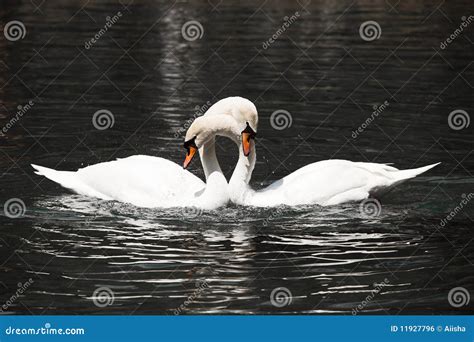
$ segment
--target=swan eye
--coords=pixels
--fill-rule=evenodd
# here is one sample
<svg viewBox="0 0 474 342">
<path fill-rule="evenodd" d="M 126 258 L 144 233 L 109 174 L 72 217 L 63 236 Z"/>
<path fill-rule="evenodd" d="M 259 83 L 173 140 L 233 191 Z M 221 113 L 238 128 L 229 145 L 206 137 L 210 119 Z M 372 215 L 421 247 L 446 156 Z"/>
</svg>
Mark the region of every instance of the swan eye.
<svg viewBox="0 0 474 342">
<path fill-rule="evenodd" d="M 196 137 L 195 135 L 195 137 L 189 140 L 184 142 L 183 147 L 187 150 L 189 151 L 191 147 L 193 147 L 197 149 L 196 142 L 195 144 Z"/>
<path fill-rule="evenodd" d="M 248 122 L 246 122 L 246 126 L 247 125 L 245 129 L 240 133 L 242 134 L 246 133 L 248 134 L 250 138 L 254 138 L 256 137 L 256 133 L 250 126 Z"/>
</svg>

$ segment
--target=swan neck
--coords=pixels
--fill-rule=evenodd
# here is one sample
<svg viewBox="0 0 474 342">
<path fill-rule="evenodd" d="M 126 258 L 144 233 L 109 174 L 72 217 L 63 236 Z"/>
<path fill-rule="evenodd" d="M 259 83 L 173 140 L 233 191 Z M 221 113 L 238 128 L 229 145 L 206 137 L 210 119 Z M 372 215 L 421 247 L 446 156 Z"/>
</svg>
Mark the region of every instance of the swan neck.
<svg viewBox="0 0 474 342">
<path fill-rule="evenodd" d="M 206 209 L 213 209 L 226 204 L 229 198 L 227 186 L 227 180 L 223 174 L 217 159 L 215 145 L 215 139 L 213 138 L 199 149 L 200 156 L 206 179 L 206 186 L 196 205 Z"/>
<path fill-rule="evenodd" d="M 215 139 L 216 138 L 212 138 L 212 139 L 201 147 L 199 151 L 201 161 L 205 175 L 207 181 L 212 173 L 216 172 L 222 174 L 222 171 L 216 156 Z"/>
<path fill-rule="evenodd" d="M 249 186 L 249 184 L 256 161 L 256 150 L 254 141 L 251 141 L 251 147 L 249 156 L 245 156 L 241 144 L 238 145 L 239 149 L 239 158 L 231 178 L 229 182 L 229 186 L 231 198 L 237 203 L 244 204 L 246 198 L 252 191 Z"/>
</svg>

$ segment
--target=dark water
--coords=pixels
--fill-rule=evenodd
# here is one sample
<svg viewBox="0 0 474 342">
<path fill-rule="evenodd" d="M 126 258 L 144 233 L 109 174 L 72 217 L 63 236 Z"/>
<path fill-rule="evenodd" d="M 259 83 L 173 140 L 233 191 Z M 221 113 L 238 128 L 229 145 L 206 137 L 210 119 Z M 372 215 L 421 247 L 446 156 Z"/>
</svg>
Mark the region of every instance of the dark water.
<svg viewBox="0 0 474 342">
<path fill-rule="evenodd" d="M 473 205 L 469 200 L 474 188 L 473 125 L 456 131 L 448 125 L 448 115 L 458 108 L 473 116 L 473 22 L 443 50 L 439 45 L 455 31 L 472 9 L 468 0 L 446 2 L 326 1 L 235 2 L 215 3 L 134 2 L 2 1 L 0 9 L 2 28 L 12 20 L 20 20 L 27 30 L 24 38 L 13 42 L 0 35 L 0 126 L 5 127 L 21 106 L 34 103 L 0 139 L 0 203 L 16 197 L 25 203 L 26 211 L 20 218 L 10 218 L 0 211 L 0 303 L 9 303 L 3 314 L 97 314 L 352 313 L 360 305 L 358 313 L 397 314 L 472 313 L 472 302 L 458 308 L 449 304 L 448 291 L 461 286 L 472 294 L 474 289 Z M 328 207 L 257 209 L 230 205 L 217 211 L 197 213 L 174 210 L 152 210 L 80 197 L 32 173 L 29 163 L 67 170 L 135 154 L 157 155 L 181 163 L 185 122 L 196 113 L 196 108 L 235 94 L 254 100 L 260 114 L 257 164 L 253 177 L 254 188 L 267 184 L 311 162 L 332 158 L 393 163 L 403 169 L 442 161 L 441 165 L 380 199 L 382 206 L 379 216 L 365 216 L 356 204 Z M 227 175 L 233 170 L 237 150 L 229 141 L 219 140 L 219 158 Z M 93 114 L 103 108 L 114 113 L 114 127 L 100 131 L 92 125 Z M 291 113 L 292 125 L 282 131 L 272 128 L 269 115 L 280 108 Z M 201 39 L 185 41 L 181 32 L 184 23 L 195 19 L 204 27 Z M 379 39 L 364 41 L 358 32 L 362 22 L 376 21 L 382 30 Z M 87 50 L 85 45 L 119 10 L 123 16 Z M 353 132 L 373 114 L 373 105 L 390 104 L 354 139 Z M 293 14 L 297 19 L 265 50 L 263 45 Z M 93 304 L 97 289 L 110 295 L 107 307 Z M 272 306 L 271 291 L 292 294 Z M 190 170 L 202 176 L 199 162 Z M 12 298 L 19 288 L 25 288 L 18 298 Z M 452 212 L 456 213 L 450 220 L 442 221 Z"/>
</svg>

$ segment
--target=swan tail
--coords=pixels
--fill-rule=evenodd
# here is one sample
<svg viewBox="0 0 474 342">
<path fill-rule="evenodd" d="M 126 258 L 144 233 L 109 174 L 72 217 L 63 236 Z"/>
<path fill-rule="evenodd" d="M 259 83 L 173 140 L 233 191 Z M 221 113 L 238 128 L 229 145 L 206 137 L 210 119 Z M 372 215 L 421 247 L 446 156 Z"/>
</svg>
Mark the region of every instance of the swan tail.
<svg viewBox="0 0 474 342">
<path fill-rule="evenodd" d="M 45 167 L 33 164 L 30 165 L 34 168 L 36 174 L 43 176 L 54 182 L 59 184 L 64 187 L 69 189 L 76 193 L 83 195 L 101 198 L 106 199 L 110 199 L 109 197 L 102 194 L 83 183 L 79 178 L 76 172 L 72 171 L 59 171 Z"/>
<path fill-rule="evenodd" d="M 45 167 L 37 165 L 31 164 L 31 166 L 35 169 L 35 173 L 42 176 L 46 177 L 52 181 L 57 183 L 66 188 L 68 188 L 77 192 L 82 185 L 75 176 L 75 172 L 69 171 L 59 171 Z"/>
<path fill-rule="evenodd" d="M 388 184 L 384 184 L 383 186 L 377 186 L 369 190 L 369 195 L 375 197 L 382 196 L 389 192 L 396 186 L 427 171 L 436 166 L 440 164 L 439 162 L 437 163 L 418 168 L 405 170 L 400 170 L 392 171 L 394 175 L 391 175 L 391 179 Z"/>
<path fill-rule="evenodd" d="M 30 165 L 35 169 L 35 173 L 39 175 L 43 176 L 53 181 L 62 185 L 62 186 L 70 188 L 72 185 L 73 181 L 73 177 L 70 176 L 75 172 L 65 171 L 59 171 L 52 169 L 33 164 Z"/>
<path fill-rule="evenodd" d="M 415 177 L 431 169 L 440 164 L 440 162 L 437 163 L 413 169 L 403 170 L 396 172 L 395 179 L 395 183 L 398 183 Z"/>
</svg>

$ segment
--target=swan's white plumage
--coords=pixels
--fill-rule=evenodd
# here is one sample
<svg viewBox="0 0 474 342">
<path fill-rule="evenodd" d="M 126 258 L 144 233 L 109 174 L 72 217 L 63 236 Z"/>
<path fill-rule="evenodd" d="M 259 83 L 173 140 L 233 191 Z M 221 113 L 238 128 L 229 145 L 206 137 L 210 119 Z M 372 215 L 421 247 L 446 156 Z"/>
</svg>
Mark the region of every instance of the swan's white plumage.
<svg viewBox="0 0 474 342">
<path fill-rule="evenodd" d="M 107 200 L 116 200 L 144 207 L 170 207 L 193 206 L 209 209 L 214 209 L 226 204 L 229 198 L 235 203 L 244 205 L 263 206 L 316 204 L 323 205 L 332 205 L 362 200 L 370 196 L 385 192 L 397 184 L 427 171 L 440 163 L 409 170 L 399 170 L 392 166 L 385 164 L 354 162 L 343 160 L 327 160 L 313 163 L 303 167 L 262 190 L 254 191 L 248 186 L 256 159 L 255 143 L 251 142 L 250 157 L 244 156 L 239 138 L 242 128 L 248 124 L 256 131 L 258 116 L 256 108 L 249 100 L 239 97 L 232 97 L 221 100 L 209 108 L 204 117 L 196 119 L 186 134 L 188 139 L 194 137 L 197 144 L 201 146 L 199 150 L 207 180 L 207 184 L 175 163 L 162 158 L 140 155 L 89 166 L 74 172 L 70 171 L 58 171 L 35 165 L 36 173 L 44 176 L 80 194 L 96 197 Z M 216 158 L 214 144 L 214 135 L 223 135 L 230 138 L 239 145 L 239 160 L 228 186 Z"/>
<path fill-rule="evenodd" d="M 243 154 L 241 141 L 235 141 L 239 148 L 239 159 L 229 182 L 229 193 L 231 201 L 238 204 L 265 207 L 283 205 L 289 206 L 310 204 L 327 205 L 334 205 L 348 202 L 364 200 L 372 195 L 379 195 L 389 190 L 394 186 L 406 180 L 414 177 L 430 169 L 440 163 L 409 170 L 399 170 L 392 166 L 384 164 L 361 162 L 353 162 L 345 160 L 326 160 L 313 163 L 305 166 L 259 191 L 252 190 L 249 183 L 256 161 L 256 153 L 255 144 L 252 140 L 249 157 Z M 243 120 L 247 121 L 251 118 L 241 118 L 234 116 L 235 121 Z M 242 122 L 236 122 L 234 130 L 242 126 Z"/>
<path fill-rule="evenodd" d="M 197 118 L 189 128 L 187 132 L 188 137 L 193 139 L 195 148 L 199 149 L 199 153 L 206 177 L 206 183 L 174 162 L 158 157 L 139 155 L 113 161 L 96 164 L 74 171 L 58 171 L 35 165 L 36 173 L 80 194 L 108 200 L 115 200 L 132 204 L 142 207 L 196 207 L 206 209 L 215 209 L 226 204 L 229 200 L 228 185 L 217 160 L 214 143 L 216 134 L 226 134 L 235 122 L 230 115 L 214 116 Z M 234 106 L 234 102 L 230 101 L 227 105 Z"/>
<path fill-rule="evenodd" d="M 429 165 L 421 168 L 406 170 L 399 170 L 394 167 L 384 164 L 357 162 L 353 162 L 345 160 L 326 160 L 313 163 L 305 166 L 265 188 L 259 191 L 248 190 L 244 196 L 235 196 L 243 200 L 242 204 L 260 206 L 317 204 L 322 205 L 334 205 L 354 201 L 359 201 L 367 198 L 371 195 L 375 195 L 385 192 L 395 185 L 401 182 L 414 177 L 430 169 L 438 164 Z"/>
<path fill-rule="evenodd" d="M 229 194 L 232 202 L 239 204 L 265 207 L 269 206 L 286 205 L 290 206 L 308 204 L 333 205 L 365 199 L 371 195 L 377 195 L 390 190 L 393 186 L 427 171 L 440 163 L 409 170 L 399 170 L 392 166 L 384 164 L 361 162 L 353 162 L 345 160 L 326 160 L 313 163 L 305 166 L 259 191 L 252 190 L 249 183 L 256 161 L 256 154 L 255 143 L 251 140 L 249 156 L 245 156 L 242 150 L 242 139 L 233 139 L 239 149 L 239 159 L 229 182 Z M 258 114 L 255 106 L 248 100 L 237 96 L 219 101 L 221 105 L 214 105 L 210 115 L 224 114 L 232 116 L 235 122 L 231 129 L 233 133 L 228 137 L 239 135 L 246 123 L 250 123 L 251 128 L 256 132 L 258 121 Z M 234 108 L 231 110 L 225 110 L 226 103 Z"/>
<path fill-rule="evenodd" d="M 195 145 L 199 147 L 199 152 L 205 173 L 206 183 L 201 180 L 175 163 L 162 158 L 139 155 L 113 161 L 96 164 L 74 171 L 59 171 L 35 165 L 36 173 L 45 177 L 79 194 L 107 200 L 115 200 L 132 204 L 142 207 L 185 207 L 194 206 L 205 209 L 214 209 L 226 204 L 229 200 L 228 185 L 217 160 L 214 143 L 215 134 L 226 135 L 231 131 L 229 126 L 234 124 L 233 115 L 238 115 L 239 110 L 255 111 L 255 106 L 249 100 L 236 97 L 221 100 L 215 104 L 205 113 L 204 117 L 197 118 L 189 128 L 186 134 L 195 141 Z"/>
<path fill-rule="evenodd" d="M 216 173 L 211 174 L 212 180 L 207 182 L 216 184 L 206 189 L 206 184 L 200 179 L 177 164 L 163 158 L 141 155 L 136 155 L 126 158 L 92 165 L 75 171 L 59 171 L 35 165 L 31 165 L 36 169 L 36 173 L 44 176 L 79 194 L 95 197 L 107 200 L 116 200 L 142 207 L 169 207 L 194 206 L 211 209 L 227 203 L 225 196 L 217 188 L 227 183 L 224 177 Z"/>
<path fill-rule="evenodd" d="M 439 163 L 415 169 L 405 170 L 399 170 L 394 167 L 384 164 L 357 162 L 353 162 L 345 160 L 324 160 L 307 165 L 261 190 L 255 191 L 236 177 L 230 181 L 230 196 L 232 201 L 240 204 L 265 207 L 269 206 L 314 204 L 323 205 L 333 205 L 366 199 L 371 195 L 377 195 L 387 191 L 397 184 L 420 174 L 439 164 Z M 249 172 L 253 169 L 251 165 L 244 169 L 245 163 L 240 163 L 241 175 Z M 246 175 L 240 179 L 250 179 Z M 254 147 L 251 153 L 255 153 Z"/>
</svg>

